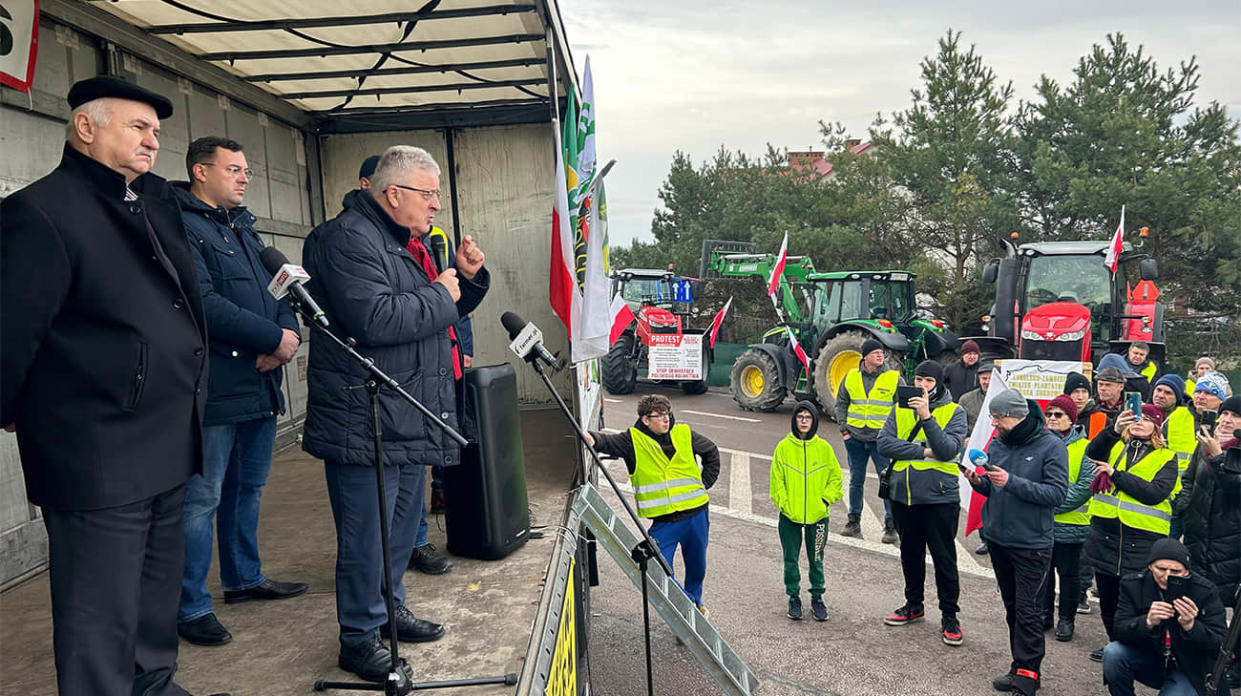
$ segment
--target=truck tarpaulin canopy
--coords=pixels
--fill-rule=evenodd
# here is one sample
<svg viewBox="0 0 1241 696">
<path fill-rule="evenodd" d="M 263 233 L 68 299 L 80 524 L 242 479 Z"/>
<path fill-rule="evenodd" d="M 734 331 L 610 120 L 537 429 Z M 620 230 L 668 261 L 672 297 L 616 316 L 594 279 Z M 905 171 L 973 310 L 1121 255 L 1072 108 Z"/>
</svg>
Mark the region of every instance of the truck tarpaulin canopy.
<svg viewBox="0 0 1241 696">
<path fill-rule="evenodd" d="M 475 122 L 532 122 L 549 120 L 549 73 L 547 43 L 549 32 L 557 45 L 555 75 L 561 76 L 560 94 L 575 80 L 555 0 L 371 0 L 362 4 L 325 0 L 299 0 L 295 3 L 257 3 L 245 0 L 129 0 L 89 3 L 139 29 L 272 94 L 313 117 L 324 130 L 372 130 L 396 115 L 407 124 L 412 116 L 429 125 L 468 125 Z"/>
</svg>

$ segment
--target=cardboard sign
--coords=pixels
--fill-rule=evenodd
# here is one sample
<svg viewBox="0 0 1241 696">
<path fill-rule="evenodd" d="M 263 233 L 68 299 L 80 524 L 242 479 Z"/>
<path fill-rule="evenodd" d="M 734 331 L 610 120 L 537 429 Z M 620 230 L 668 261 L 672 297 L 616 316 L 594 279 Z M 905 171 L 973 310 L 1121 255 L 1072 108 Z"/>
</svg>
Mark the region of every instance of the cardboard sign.
<svg viewBox="0 0 1241 696">
<path fill-rule="evenodd" d="M 701 380 L 703 375 L 703 334 L 666 335 L 653 334 L 648 352 L 648 378 L 654 380 L 683 380 L 688 381 Z"/>
<path fill-rule="evenodd" d="M 0 83 L 25 93 L 29 93 L 33 81 L 37 54 L 39 9 L 38 0 L 0 0 Z"/>
</svg>

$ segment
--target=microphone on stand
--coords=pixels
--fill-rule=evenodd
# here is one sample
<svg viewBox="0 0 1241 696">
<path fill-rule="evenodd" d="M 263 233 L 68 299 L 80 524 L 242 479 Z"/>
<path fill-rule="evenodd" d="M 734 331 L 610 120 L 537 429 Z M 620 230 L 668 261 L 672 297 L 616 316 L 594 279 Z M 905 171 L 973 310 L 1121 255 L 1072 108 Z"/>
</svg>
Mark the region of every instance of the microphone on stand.
<svg viewBox="0 0 1241 696">
<path fill-rule="evenodd" d="M 501 322 L 511 337 L 510 350 L 519 357 L 532 363 L 536 360 L 542 362 L 556 372 L 560 371 L 564 366 L 542 345 L 542 333 L 534 324 L 525 321 L 513 312 L 505 312 L 501 317 Z"/>
<path fill-rule="evenodd" d="M 290 263 L 285 255 L 274 247 L 266 247 L 260 254 L 260 260 L 266 270 L 274 276 L 268 286 L 269 292 L 278 300 L 290 294 L 321 327 L 329 329 L 329 322 L 325 314 L 302 284 L 310 280 L 309 274 L 301 267 Z"/>
</svg>

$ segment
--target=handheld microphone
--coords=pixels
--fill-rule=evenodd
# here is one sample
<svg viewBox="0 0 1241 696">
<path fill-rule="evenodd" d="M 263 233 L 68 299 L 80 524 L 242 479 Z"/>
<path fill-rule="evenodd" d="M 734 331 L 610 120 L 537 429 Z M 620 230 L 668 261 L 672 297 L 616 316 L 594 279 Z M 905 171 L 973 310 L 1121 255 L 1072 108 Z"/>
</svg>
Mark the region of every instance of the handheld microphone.
<svg viewBox="0 0 1241 696">
<path fill-rule="evenodd" d="M 978 449 L 971 449 L 968 453 L 968 457 L 971 463 L 976 466 L 980 466 L 987 470 L 995 470 L 997 467 L 989 463 L 989 457 L 987 453 Z"/>
<path fill-rule="evenodd" d="M 429 239 L 430 251 L 437 273 L 444 273 L 447 261 L 446 243 L 443 235 L 437 234 L 430 234 Z"/>
<path fill-rule="evenodd" d="M 542 344 L 542 333 L 534 324 L 527 322 L 512 312 L 505 312 L 501 317 L 501 322 L 509 334 L 512 341 L 509 346 L 513 353 L 528 362 L 538 359 L 557 372 L 563 367 L 555 358 Z"/>
<path fill-rule="evenodd" d="M 303 283 L 310 280 L 310 276 L 302 267 L 289 263 L 287 257 L 275 247 L 266 247 L 260 254 L 260 260 L 266 270 L 274 276 L 268 287 L 269 292 L 278 300 L 290 294 L 302 306 L 315 322 L 325 329 L 329 327 L 329 322 L 324 312 L 317 304 L 304 287 Z"/>
</svg>

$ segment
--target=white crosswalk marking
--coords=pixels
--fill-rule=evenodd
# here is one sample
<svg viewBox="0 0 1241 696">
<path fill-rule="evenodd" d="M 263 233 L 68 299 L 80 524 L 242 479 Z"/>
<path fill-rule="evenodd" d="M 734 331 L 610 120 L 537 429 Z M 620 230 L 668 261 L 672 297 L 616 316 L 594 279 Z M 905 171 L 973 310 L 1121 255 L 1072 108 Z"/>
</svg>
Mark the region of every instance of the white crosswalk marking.
<svg viewBox="0 0 1241 696">
<path fill-rule="evenodd" d="M 731 458 L 729 489 L 729 507 L 743 513 L 752 513 L 752 491 L 750 477 L 750 455 L 744 452 L 734 451 Z"/>
</svg>

